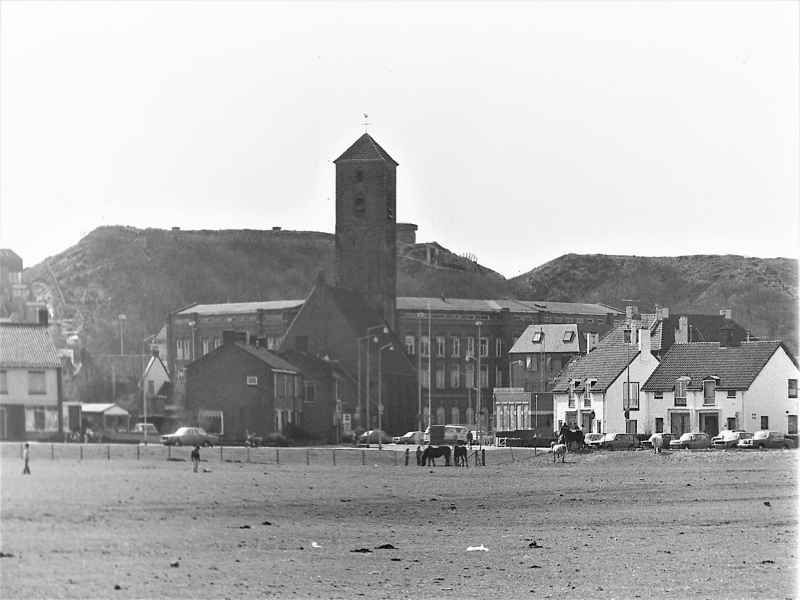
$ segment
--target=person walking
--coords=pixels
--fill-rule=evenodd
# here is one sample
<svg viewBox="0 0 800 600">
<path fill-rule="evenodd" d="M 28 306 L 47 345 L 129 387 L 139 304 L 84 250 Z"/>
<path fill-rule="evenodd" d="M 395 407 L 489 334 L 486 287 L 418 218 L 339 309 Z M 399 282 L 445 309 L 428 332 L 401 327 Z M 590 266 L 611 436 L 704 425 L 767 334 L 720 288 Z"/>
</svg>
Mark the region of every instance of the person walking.
<svg viewBox="0 0 800 600">
<path fill-rule="evenodd" d="M 198 470 L 200 459 L 200 448 L 197 444 L 191 452 L 191 458 L 193 465 L 193 472 L 198 472 Z"/>
<path fill-rule="evenodd" d="M 23 475 L 27 474 L 30 475 L 31 473 L 29 466 L 30 450 L 29 444 L 30 443 L 26 442 L 23 448 L 23 452 L 24 468 L 22 473 Z"/>
</svg>

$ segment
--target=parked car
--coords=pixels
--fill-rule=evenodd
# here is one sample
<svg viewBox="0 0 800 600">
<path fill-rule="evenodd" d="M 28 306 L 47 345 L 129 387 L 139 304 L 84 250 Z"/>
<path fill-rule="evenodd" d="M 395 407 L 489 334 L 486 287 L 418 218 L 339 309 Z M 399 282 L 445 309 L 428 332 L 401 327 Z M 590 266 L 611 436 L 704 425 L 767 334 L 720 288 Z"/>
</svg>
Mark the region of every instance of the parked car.
<svg viewBox="0 0 800 600">
<path fill-rule="evenodd" d="M 381 444 L 392 443 L 392 438 L 382 430 L 376 429 L 365 431 L 359 438 L 358 446 L 368 446 L 371 444 L 378 444 L 380 439 Z"/>
<path fill-rule="evenodd" d="M 684 433 L 679 439 L 671 441 L 669 445 L 670 449 L 706 449 L 710 447 L 711 443 L 708 434 L 701 432 L 697 432 L 695 433 Z"/>
<path fill-rule="evenodd" d="M 737 447 L 739 441 L 753 437 L 753 433 L 746 432 L 742 430 L 724 430 L 711 439 L 712 447 L 725 449 Z"/>
<path fill-rule="evenodd" d="M 599 448 L 605 436 L 601 433 L 587 433 L 584 438 L 584 441 L 587 446 L 591 448 Z"/>
<path fill-rule="evenodd" d="M 217 441 L 217 437 L 212 434 L 208 434 L 204 429 L 197 427 L 181 427 L 173 433 L 161 436 L 161 442 L 165 445 L 174 445 L 178 446 L 185 445 L 192 446 L 196 445 L 205 446 L 213 446 Z"/>
<path fill-rule="evenodd" d="M 606 433 L 600 444 L 600 448 L 605 449 L 617 450 L 618 449 L 631 449 L 636 448 L 639 444 L 638 438 L 634 434 L 622 433 Z"/>
<path fill-rule="evenodd" d="M 671 433 L 661 432 L 652 434 L 647 440 L 641 442 L 643 446 L 653 448 L 653 438 L 660 437 L 662 441 L 662 448 L 669 448 L 673 437 Z"/>
<path fill-rule="evenodd" d="M 144 434 L 146 432 L 148 436 L 153 436 L 154 438 L 158 436 L 159 432 L 153 423 L 147 423 L 141 422 L 135 424 L 133 431 L 135 432 Z"/>
<path fill-rule="evenodd" d="M 409 431 L 403 435 L 392 438 L 392 441 L 397 444 L 405 444 L 418 445 L 422 444 L 423 438 L 423 431 Z"/>
<path fill-rule="evenodd" d="M 759 449 L 770 448 L 791 448 L 795 446 L 794 442 L 782 433 L 773 431 L 764 430 L 760 430 L 755 432 L 751 438 L 743 439 L 738 442 L 737 446 L 741 448 L 755 448 Z"/>
</svg>

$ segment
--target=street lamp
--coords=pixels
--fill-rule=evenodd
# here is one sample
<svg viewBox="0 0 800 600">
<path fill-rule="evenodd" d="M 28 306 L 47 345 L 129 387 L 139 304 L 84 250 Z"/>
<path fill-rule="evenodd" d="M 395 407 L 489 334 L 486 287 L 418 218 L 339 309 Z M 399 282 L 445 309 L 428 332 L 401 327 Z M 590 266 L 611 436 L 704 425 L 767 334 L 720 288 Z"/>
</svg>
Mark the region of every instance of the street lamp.
<svg viewBox="0 0 800 600">
<path fill-rule="evenodd" d="M 422 431 L 423 422 L 422 409 L 422 391 L 421 368 L 421 351 L 422 347 L 421 343 L 422 321 L 425 315 L 421 312 L 417 312 L 416 315 L 418 323 L 417 350 L 417 368 L 418 390 L 418 416 L 417 420 L 418 426 L 418 430 Z"/>
<path fill-rule="evenodd" d="M 481 378 L 481 367 L 480 363 L 481 353 L 481 340 L 480 329 L 483 324 L 482 321 L 476 321 L 475 325 L 477 328 L 477 344 L 476 353 L 477 357 L 476 380 L 476 408 L 477 430 L 478 438 L 481 439 L 481 427 L 482 423 L 481 416 L 481 403 L 482 399 Z"/>
<path fill-rule="evenodd" d="M 393 349 L 393 343 L 389 343 L 379 347 L 378 356 L 378 449 L 382 450 L 382 416 L 383 412 L 382 395 L 382 351 L 389 349 Z M 375 339 L 377 343 L 377 338 L 375 338 Z"/>
<path fill-rule="evenodd" d="M 124 332 L 125 322 L 127 318 L 125 314 L 119 314 L 118 316 L 120 328 L 120 355 L 124 355 Z"/>
<path fill-rule="evenodd" d="M 365 397 L 366 427 L 367 431 L 371 427 L 370 414 L 370 376 L 371 372 L 370 367 L 370 344 L 373 340 L 372 331 L 380 330 L 383 335 L 388 334 L 389 331 L 387 325 L 375 325 L 367 328 L 365 336 L 359 337 L 357 342 L 366 341 L 366 374 Z M 375 337 L 373 341 L 377 342 L 379 338 Z M 359 382 L 360 380 L 360 366 L 359 368 Z M 360 351 L 359 358 L 360 360 Z"/>
</svg>

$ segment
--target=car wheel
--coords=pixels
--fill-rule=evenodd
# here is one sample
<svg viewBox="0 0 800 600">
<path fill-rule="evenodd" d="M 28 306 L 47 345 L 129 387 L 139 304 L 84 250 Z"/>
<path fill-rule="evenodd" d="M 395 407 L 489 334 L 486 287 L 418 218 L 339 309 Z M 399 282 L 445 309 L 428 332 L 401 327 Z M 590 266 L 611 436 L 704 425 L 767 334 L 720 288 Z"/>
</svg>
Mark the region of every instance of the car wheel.
<svg viewBox="0 0 800 600">
<path fill-rule="evenodd" d="M 176 439 L 174 443 L 175 446 L 181 446 L 182 444 L 182 442 L 178 439 Z"/>
<path fill-rule="evenodd" d="M 766 447 L 762 444 L 759 444 L 757 447 L 757 449 L 763 449 Z"/>
</svg>

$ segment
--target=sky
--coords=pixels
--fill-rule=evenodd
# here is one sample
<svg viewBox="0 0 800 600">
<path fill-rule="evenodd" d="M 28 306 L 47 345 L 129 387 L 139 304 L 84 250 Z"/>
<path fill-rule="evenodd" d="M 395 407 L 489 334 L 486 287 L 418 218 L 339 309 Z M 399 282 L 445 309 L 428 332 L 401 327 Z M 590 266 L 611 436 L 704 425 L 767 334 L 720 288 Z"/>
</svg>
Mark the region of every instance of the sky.
<svg viewBox="0 0 800 600">
<path fill-rule="evenodd" d="M 397 161 L 397 220 L 418 224 L 418 241 L 437 241 L 456 253 L 473 253 L 480 263 L 511 278 L 568 252 L 665 256 L 692 254 L 735 254 L 798 257 L 800 13 L 797 2 L 677 2 L 385 3 L 165 2 L 25 2 L 2 0 L 0 7 L 0 246 L 14 249 L 29 267 L 70 247 L 95 228 L 104 225 L 193 229 L 282 228 L 334 232 L 334 161 L 362 132 L 366 112 L 369 132 Z"/>
</svg>

